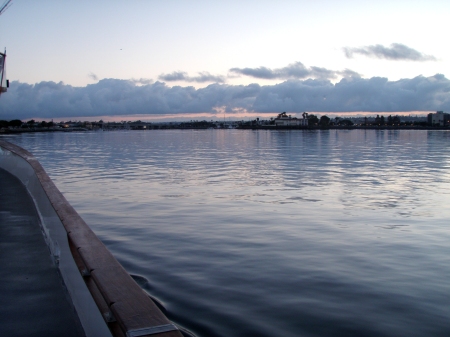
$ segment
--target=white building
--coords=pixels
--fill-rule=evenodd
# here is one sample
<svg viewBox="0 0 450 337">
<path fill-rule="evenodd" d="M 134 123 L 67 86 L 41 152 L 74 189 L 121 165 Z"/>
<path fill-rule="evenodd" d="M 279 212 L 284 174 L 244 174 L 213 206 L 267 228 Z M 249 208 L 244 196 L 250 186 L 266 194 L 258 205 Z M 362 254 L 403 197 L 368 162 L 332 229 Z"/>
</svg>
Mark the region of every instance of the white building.
<svg viewBox="0 0 450 337">
<path fill-rule="evenodd" d="M 304 112 L 303 117 L 304 118 L 300 119 L 299 119 L 295 117 L 291 117 L 291 115 L 287 116 L 286 112 L 284 112 L 280 114 L 274 119 L 275 125 L 276 126 L 306 126 L 308 125 L 308 121 Z"/>
<path fill-rule="evenodd" d="M 446 113 L 445 113 L 442 111 L 437 111 L 436 113 L 432 113 L 428 114 L 428 123 L 432 126 L 445 126 L 450 125 L 450 114 Z"/>
</svg>

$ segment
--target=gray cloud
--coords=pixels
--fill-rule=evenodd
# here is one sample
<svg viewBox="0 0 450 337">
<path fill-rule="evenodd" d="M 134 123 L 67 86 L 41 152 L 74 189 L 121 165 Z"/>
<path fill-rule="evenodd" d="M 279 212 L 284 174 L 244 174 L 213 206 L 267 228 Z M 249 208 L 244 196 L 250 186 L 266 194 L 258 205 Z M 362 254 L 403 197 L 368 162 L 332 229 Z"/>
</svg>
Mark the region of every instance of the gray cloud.
<svg viewBox="0 0 450 337">
<path fill-rule="evenodd" d="M 375 45 L 366 46 L 358 48 L 353 48 L 347 47 L 343 48 L 345 54 L 347 58 L 352 58 L 354 54 L 358 54 L 374 58 L 393 60 L 399 60 L 422 61 L 436 61 L 436 58 L 434 56 L 426 55 L 405 45 L 397 43 L 393 43 L 389 48 L 379 44 Z"/>
<path fill-rule="evenodd" d="M 184 81 L 186 78 L 188 73 L 179 71 L 178 72 L 174 72 L 170 74 L 162 74 L 157 78 L 163 81 L 169 81 L 167 82 L 174 81 Z"/>
<path fill-rule="evenodd" d="M 148 114 L 175 114 L 209 112 L 213 113 L 218 109 L 223 109 L 227 112 L 240 111 L 276 113 L 281 111 L 298 112 L 306 111 L 329 112 L 350 112 L 355 111 L 388 112 L 409 111 L 450 110 L 450 81 L 443 75 L 438 74 L 430 77 L 419 76 L 411 79 L 404 79 L 397 81 L 390 81 L 386 78 L 376 77 L 366 79 L 358 77 L 345 78 L 336 83 L 323 79 L 289 80 L 279 84 L 263 86 L 258 84 L 242 85 L 211 84 L 204 88 L 197 89 L 191 86 L 184 87 L 178 86 L 170 87 L 161 82 L 138 85 L 131 80 L 103 79 L 96 83 L 81 88 L 53 82 L 41 82 L 33 85 L 14 81 L 6 93 L 0 97 L 0 119 L 16 119 L 41 118 L 46 119 L 66 117 L 101 116 Z"/>
<path fill-rule="evenodd" d="M 260 79 L 304 79 L 308 78 L 325 79 L 335 79 L 339 77 L 352 76 L 361 76 L 357 73 L 347 69 L 343 71 L 336 71 L 314 66 L 310 67 L 306 67 L 300 62 L 296 62 L 285 67 L 277 69 L 271 69 L 266 67 L 252 68 L 231 68 L 229 73 L 248 76 Z"/>
<path fill-rule="evenodd" d="M 138 85 L 146 85 L 154 83 L 155 82 L 151 79 L 143 78 L 136 79 L 132 78 L 131 80 L 130 78 L 130 81 Z"/>
<path fill-rule="evenodd" d="M 345 78 L 352 77 L 361 77 L 361 74 L 358 73 L 354 71 L 349 69 L 345 69 L 345 70 L 339 72 L 339 76 L 340 75 Z"/>
<path fill-rule="evenodd" d="M 186 72 L 177 71 L 170 74 L 162 74 L 157 78 L 165 82 L 178 81 L 192 82 L 201 83 L 209 82 L 220 83 L 224 83 L 226 79 L 222 76 L 213 75 L 208 72 L 201 72 L 196 76 L 192 77 L 188 76 Z"/>
<path fill-rule="evenodd" d="M 188 77 L 187 81 L 190 82 L 194 82 L 203 83 L 208 82 L 223 83 L 225 82 L 225 78 L 222 76 L 213 75 L 208 72 L 202 72 L 198 73 L 198 76 L 192 77 Z"/>
<path fill-rule="evenodd" d="M 97 75 L 92 72 L 91 71 L 88 75 L 88 77 L 95 81 L 98 81 L 98 79 Z"/>
</svg>

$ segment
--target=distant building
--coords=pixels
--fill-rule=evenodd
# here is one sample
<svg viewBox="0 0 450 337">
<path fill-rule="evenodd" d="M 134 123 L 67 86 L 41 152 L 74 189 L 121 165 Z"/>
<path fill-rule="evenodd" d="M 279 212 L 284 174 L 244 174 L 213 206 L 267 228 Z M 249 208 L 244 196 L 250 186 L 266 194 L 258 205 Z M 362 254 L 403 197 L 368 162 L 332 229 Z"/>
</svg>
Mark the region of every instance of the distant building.
<svg viewBox="0 0 450 337">
<path fill-rule="evenodd" d="M 129 124 L 129 128 L 132 130 L 146 130 L 148 125 L 147 124 L 149 123 L 138 123 L 134 122 Z"/>
<path fill-rule="evenodd" d="M 304 112 L 303 117 L 304 118 L 300 119 L 299 119 L 295 117 L 291 117 L 291 115 L 287 116 L 286 112 L 283 112 L 278 115 L 274 120 L 275 124 L 275 126 L 306 126 L 308 125 L 308 121 Z"/>
<path fill-rule="evenodd" d="M 450 125 L 450 114 L 446 113 L 442 111 L 437 111 L 436 113 L 432 113 L 428 114 L 427 119 L 429 125 L 434 126 L 446 126 Z"/>
<path fill-rule="evenodd" d="M 106 122 L 108 123 L 102 123 L 102 129 L 105 130 L 119 130 L 130 129 L 130 127 L 128 123 L 110 122 Z"/>
</svg>

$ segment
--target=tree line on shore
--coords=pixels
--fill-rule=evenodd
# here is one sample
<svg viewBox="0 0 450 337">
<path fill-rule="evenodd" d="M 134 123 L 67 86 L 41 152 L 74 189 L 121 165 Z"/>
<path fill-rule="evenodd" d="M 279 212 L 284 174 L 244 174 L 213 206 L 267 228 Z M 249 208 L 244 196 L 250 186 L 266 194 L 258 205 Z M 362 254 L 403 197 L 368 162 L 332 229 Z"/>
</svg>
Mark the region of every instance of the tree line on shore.
<svg viewBox="0 0 450 337">
<path fill-rule="evenodd" d="M 387 118 L 383 115 L 376 115 L 375 119 L 374 117 L 364 117 L 358 125 L 363 126 L 404 126 L 408 125 L 423 126 L 428 126 L 428 123 L 425 121 L 416 121 L 412 122 L 402 121 L 400 116 L 396 115 L 395 116 L 389 115 Z M 331 126 L 352 126 L 356 124 L 350 119 L 338 117 L 331 118 L 326 115 L 322 115 L 320 118 L 312 114 L 307 115 L 308 121 L 308 125 L 315 125 L 324 127 Z"/>
<path fill-rule="evenodd" d="M 323 127 L 323 128 L 335 126 L 345 127 L 360 126 L 430 126 L 427 121 L 408 121 L 402 120 L 401 116 L 396 115 L 394 116 L 390 115 L 386 117 L 383 115 L 376 115 L 376 117 L 363 117 L 357 118 L 335 117 L 331 118 L 326 115 L 319 116 L 312 114 L 305 114 L 308 121 L 308 126 L 313 127 Z M 0 129 L 6 129 L 10 128 L 17 129 L 40 129 L 49 128 L 68 127 L 68 124 L 79 127 L 87 127 L 89 123 L 88 129 L 92 129 L 92 123 L 98 127 L 104 124 L 112 124 L 101 121 L 97 122 L 63 122 L 55 123 L 52 121 L 42 121 L 38 122 L 32 119 L 28 121 L 24 122 L 18 119 L 8 121 L 6 120 L 0 120 Z M 191 121 L 182 122 L 170 122 L 173 127 L 181 127 L 210 128 L 225 127 L 225 122 Z M 247 121 L 238 121 L 232 123 L 237 127 L 241 126 L 248 127 L 254 126 L 275 125 L 275 119 L 265 120 L 258 119 Z M 144 123 L 140 121 L 131 122 L 129 121 L 118 124 L 155 124 L 167 124 L 165 123 Z"/>
<path fill-rule="evenodd" d="M 35 120 L 31 120 L 27 122 L 24 123 L 24 122 L 18 119 L 8 121 L 4 120 L 0 120 L 0 128 L 6 128 L 10 127 L 17 128 L 21 128 L 19 127 L 26 128 L 37 127 L 46 128 L 55 126 L 55 123 L 51 121 L 49 122 L 43 121 L 39 122 L 35 122 Z"/>
</svg>

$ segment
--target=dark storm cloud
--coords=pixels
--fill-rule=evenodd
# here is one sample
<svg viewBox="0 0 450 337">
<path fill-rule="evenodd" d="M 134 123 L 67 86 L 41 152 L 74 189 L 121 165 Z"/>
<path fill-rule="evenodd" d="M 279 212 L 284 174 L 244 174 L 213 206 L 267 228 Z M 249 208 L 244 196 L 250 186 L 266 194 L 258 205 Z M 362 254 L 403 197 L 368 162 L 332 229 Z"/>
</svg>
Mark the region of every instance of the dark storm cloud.
<svg viewBox="0 0 450 337">
<path fill-rule="evenodd" d="M 168 82 L 177 81 L 193 82 L 200 83 L 210 82 L 219 83 L 224 83 L 226 79 L 222 76 L 213 75 L 208 72 L 202 72 L 198 73 L 198 76 L 191 77 L 185 72 L 177 71 L 179 72 L 174 72 L 170 74 L 161 74 L 157 79 Z"/>
<path fill-rule="evenodd" d="M 296 62 L 285 67 L 277 69 L 271 69 L 266 67 L 252 68 L 231 68 L 229 73 L 248 76 L 260 79 L 304 79 L 309 78 L 324 79 L 335 79 L 342 76 L 360 76 L 359 74 L 351 70 L 337 71 L 331 70 L 324 68 L 312 66 L 313 67 L 306 67 L 300 62 Z"/>
<path fill-rule="evenodd" d="M 11 85 L 7 93 L 0 95 L 0 119 L 14 119 L 41 118 L 46 119 L 66 117 L 101 116 L 148 114 L 166 114 L 212 112 L 224 109 L 229 112 L 246 110 L 250 112 L 276 112 L 285 111 L 296 112 L 309 111 L 328 112 L 332 111 L 341 112 L 362 111 L 383 112 L 445 110 L 450 110 L 450 81 L 441 74 L 429 77 L 420 76 L 410 79 L 404 79 L 397 81 L 390 81 L 386 78 L 376 77 L 365 79 L 358 77 L 345 78 L 334 84 L 326 79 L 289 80 L 279 84 L 263 86 L 257 84 L 243 85 L 228 85 L 215 83 L 199 89 L 189 86 L 185 87 L 177 86 L 170 87 L 161 82 L 138 85 L 131 80 L 105 79 L 85 87 L 73 87 L 62 83 L 42 82 L 32 85 L 15 81 Z"/>
<path fill-rule="evenodd" d="M 354 54 L 358 54 L 374 58 L 386 59 L 391 60 L 395 60 L 426 61 L 436 61 L 436 58 L 434 56 L 426 55 L 405 45 L 397 43 L 393 43 L 389 48 L 379 44 L 375 45 L 366 46 L 359 48 L 353 48 L 347 47 L 343 48 L 345 54 L 347 58 L 352 58 Z"/>
</svg>

